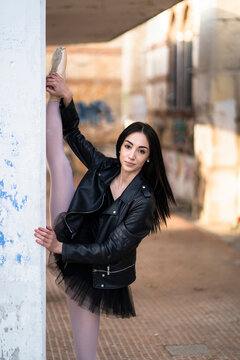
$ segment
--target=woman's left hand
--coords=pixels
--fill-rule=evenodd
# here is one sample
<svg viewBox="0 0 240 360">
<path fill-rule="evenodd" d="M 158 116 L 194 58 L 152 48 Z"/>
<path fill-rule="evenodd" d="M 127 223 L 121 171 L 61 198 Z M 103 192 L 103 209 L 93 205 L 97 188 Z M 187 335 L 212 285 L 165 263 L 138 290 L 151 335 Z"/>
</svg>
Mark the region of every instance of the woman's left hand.
<svg viewBox="0 0 240 360">
<path fill-rule="evenodd" d="M 67 86 L 64 79 L 59 75 L 59 74 L 51 72 L 46 78 L 46 88 L 47 92 L 54 96 L 56 96 L 62 98 L 63 98 L 65 106 L 66 106 L 71 102 L 72 98 L 72 93 L 70 89 Z"/>
<path fill-rule="evenodd" d="M 53 253 L 62 254 L 62 243 L 57 240 L 56 235 L 52 227 L 48 226 L 46 228 L 40 227 L 39 228 L 34 230 L 35 231 L 34 235 L 37 239 L 36 242 L 40 245 L 44 247 Z"/>
</svg>

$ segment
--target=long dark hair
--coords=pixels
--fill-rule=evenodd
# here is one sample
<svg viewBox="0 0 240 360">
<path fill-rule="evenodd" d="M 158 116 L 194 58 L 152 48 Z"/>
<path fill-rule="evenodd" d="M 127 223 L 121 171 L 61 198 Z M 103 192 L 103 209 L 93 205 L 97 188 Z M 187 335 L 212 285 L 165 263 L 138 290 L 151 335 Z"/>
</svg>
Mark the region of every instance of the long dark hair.
<svg viewBox="0 0 240 360">
<path fill-rule="evenodd" d="M 116 155 L 119 161 L 119 155 L 120 149 L 126 137 L 135 132 L 140 132 L 144 133 L 148 140 L 150 148 L 150 152 L 149 161 L 144 164 L 141 171 L 141 175 L 147 183 L 154 195 L 156 202 L 156 209 L 154 215 L 154 219 L 153 223 L 152 232 L 157 232 L 158 228 L 159 230 L 163 221 L 166 225 L 166 218 L 170 216 L 169 202 L 175 204 L 175 199 L 168 181 L 163 160 L 160 142 L 158 137 L 154 129 L 148 124 L 140 122 L 134 122 L 126 128 L 122 132 L 119 137 L 116 144 Z"/>
</svg>

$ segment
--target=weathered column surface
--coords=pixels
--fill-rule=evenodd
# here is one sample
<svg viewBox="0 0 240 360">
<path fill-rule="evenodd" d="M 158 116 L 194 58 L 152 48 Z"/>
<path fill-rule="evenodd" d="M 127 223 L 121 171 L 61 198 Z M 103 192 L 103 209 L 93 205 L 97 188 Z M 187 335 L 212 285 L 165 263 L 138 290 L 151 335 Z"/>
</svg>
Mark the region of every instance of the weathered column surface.
<svg viewBox="0 0 240 360">
<path fill-rule="evenodd" d="M 220 0 L 211 1 L 204 0 L 200 2 L 201 17 L 199 57 L 197 107 L 197 122 L 194 133 L 195 154 L 198 162 L 199 179 L 197 184 L 198 198 L 197 202 L 201 221 L 206 223 L 235 224 L 240 214 L 240 179 L 239 174 L 240 170 L 239 123 L 239 115 L 240 103 L 239 92 L 240 70 L 240 36 L 240 2 L 233 0 L 226 1 Z"/>
<path fill-rule="evenodd" d="M 9 0 L 1 3 L 0 20 L 0 77 L 1 81 L 0 94 L 0 244 L 0 360 L 39 360 L 45 359 L 45 251 L 34 242 L 33 231 L 35 227 L 45 222 L 45 86 L 45 0 L 25 0 L 19 1 Z"/>
</svg>

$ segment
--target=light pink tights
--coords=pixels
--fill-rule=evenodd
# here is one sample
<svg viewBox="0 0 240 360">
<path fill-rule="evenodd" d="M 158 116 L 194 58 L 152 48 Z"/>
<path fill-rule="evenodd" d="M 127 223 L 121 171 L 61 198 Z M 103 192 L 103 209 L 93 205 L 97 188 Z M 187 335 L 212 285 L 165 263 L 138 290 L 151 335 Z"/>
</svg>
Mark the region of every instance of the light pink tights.
<svg viewBox="0 0 240 360">
<path fill-rule="evenodd" d="M 54 222 L 59 213 L 67 211 L 71 200 L 75 191 L 73 180 L 72 170 L 64 151 L 62 136 L 62 127 L 61 118 L 59 110 L 59 102 L 49 101 L 47 105 L 47 111 L 46 115 L 47 123 L 47 137 L 46 141 L 47 145 L 47 159 L 50 175 L 51 182 L 50 195 L 50 208 L 51 224 L 54 224 Z M 92 313 L 86 309 L 77 305 L 76 303 L 67 296 L 67 300 L 72 327 L 76 357 L 77 360 L 96 360 L 97 358 L 96 352 L 100 317 L 99 314 Z"/>
</svg>

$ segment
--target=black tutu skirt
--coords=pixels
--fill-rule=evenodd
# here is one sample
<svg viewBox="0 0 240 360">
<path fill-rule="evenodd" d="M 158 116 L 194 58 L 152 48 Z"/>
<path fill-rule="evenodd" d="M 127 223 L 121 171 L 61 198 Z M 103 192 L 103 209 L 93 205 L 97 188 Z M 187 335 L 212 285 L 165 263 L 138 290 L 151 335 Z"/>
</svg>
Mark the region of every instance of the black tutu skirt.
<svg viewBox="0 0 240 360">
<path fill-rule="evenodd" d="M 64 264 L 61 255 L 51 253 L 49 257 L 49 265 L 51 272 L 57 275 L 56 280 L 57 285 L 61 286 L 67 295 L 79 305 L 86 308 L 93 313 L 103 313 L 107 315 L 112 315 L 123 318 L 127 318 L 136 316 L 130 286 L 117 289 L 99 289 L 93 288 L 92 269 L 91 265 L 71 263 Z"/>
<path fill-rule="evenodd" d="M 50 270 L 56 277 L 56 283 L 63 288 L 66 294 L 80 306 L 84 307 L 94 313 L 103 313 L 107 315 L 112 315 L 123 318 L 127 318 L 136 316 L 130 286 L 116 289 L 99 289 L 93 287 L 92 268 L 91 264 L 71 263 L 64 263 L 61 255 L 50 253 L 48 264 Z M 64 219 L 65 214 L 61 214 L 58 218 L 54 229 L 57 235 L 57 238 L 62 242 L 64 242 L 64 229 L 66 225 Z"/>
</svg>

